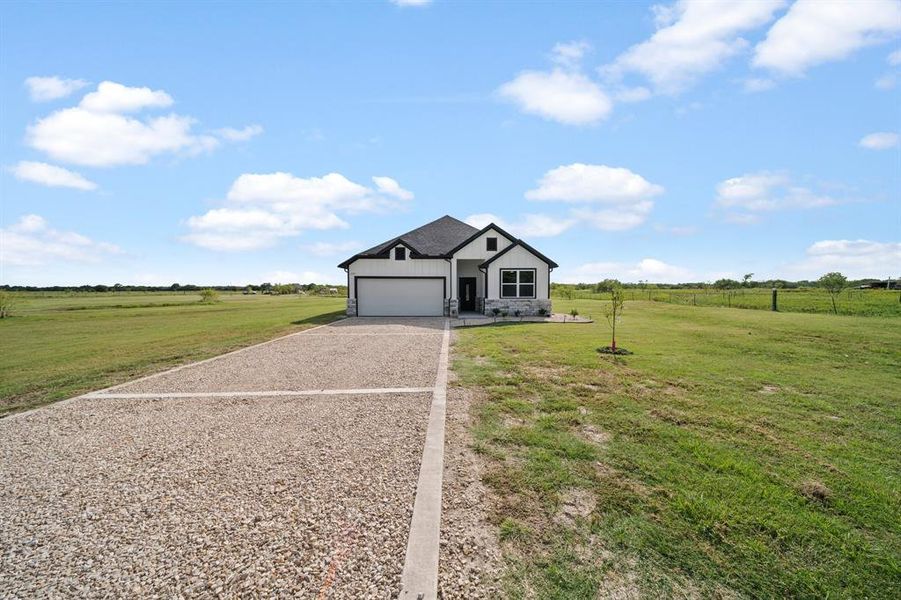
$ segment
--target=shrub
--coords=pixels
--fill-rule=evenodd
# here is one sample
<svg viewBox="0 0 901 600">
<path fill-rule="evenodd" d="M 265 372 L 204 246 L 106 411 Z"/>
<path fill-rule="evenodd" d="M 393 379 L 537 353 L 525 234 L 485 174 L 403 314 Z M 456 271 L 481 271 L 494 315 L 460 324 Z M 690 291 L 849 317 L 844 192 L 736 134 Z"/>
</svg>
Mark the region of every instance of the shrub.
<svg viewBox="0 0 901 600">
<path fill-rule="evenodd" d="M 546 316 L 548 312 L 547 309 L 543 308 L 540 308 L 538 311 L 539 315 L 542 316 Z"/>
<path fill-rule="evenodd" d="M 0 318 L 5 318 L 9 317 L 16 306 L 16 297 L 12 294 L 8 292 L 0 291 Z"/>
<path fill-rule="evenodd" d="M 507 310 L 502 310 L 501 312 L 501 316 L 505 318 L 507 317 L 509 313 L 508 312 Z"/>
<path fill-rule="evenodd" d="M 575 318 L 576 317 L 580 314 L 576 308 L 572 308 L 570 312 L 570 315 Z"/>
<path fill-rule="evenodd" d="M 202 290 L 200 292 L 201 299 L 200 302 L 206 304 L 210 304 L 214 303 L 219 302 L 220 299 L 219 294 L 216 290 L 209 288 Z"/>
</svg>

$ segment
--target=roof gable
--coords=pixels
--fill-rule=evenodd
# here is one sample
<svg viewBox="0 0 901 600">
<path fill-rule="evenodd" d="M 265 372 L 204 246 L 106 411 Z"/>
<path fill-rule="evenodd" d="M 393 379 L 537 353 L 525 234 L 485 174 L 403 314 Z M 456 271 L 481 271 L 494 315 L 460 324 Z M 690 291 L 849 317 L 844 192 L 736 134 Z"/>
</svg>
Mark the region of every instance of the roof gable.
<svg viewBox="0 0 901 600">
<path fill-rule="evenodd" d="M 492 230 L 503 236 L 512 243 L 516 242 L 517 238 L 508 233 L 498 226 L 493 223 L 490 223 L 482 229 L 476 231 L 470 236 L 464 240 L 446 253 L 451 256 L 468 245 L 485 233 Z"/>
<path fill-rule="evenodd" d="M 559 265 L 532 247 L 522 240 L 515 240 L 512 244 L 489 259 L 480 264 L 478 268 L 484 268 L 494 261 L 507 253 L 517 247 L 520 247 L 526 250 L 547 264 L 551 268 L 557 268 Z"/>
</svg>

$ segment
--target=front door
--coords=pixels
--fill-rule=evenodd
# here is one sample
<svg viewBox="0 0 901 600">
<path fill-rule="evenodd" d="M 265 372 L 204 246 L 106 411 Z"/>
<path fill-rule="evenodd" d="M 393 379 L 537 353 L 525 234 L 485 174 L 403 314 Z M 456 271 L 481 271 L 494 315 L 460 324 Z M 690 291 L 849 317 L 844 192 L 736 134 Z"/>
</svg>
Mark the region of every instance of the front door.
<svg viewBox="0 0 901 600">
<path fill-rule="evenodd" d="M 459 311 L 476 311 L 476 277 L 461 277 L 459 280 Z"/>
</svg>

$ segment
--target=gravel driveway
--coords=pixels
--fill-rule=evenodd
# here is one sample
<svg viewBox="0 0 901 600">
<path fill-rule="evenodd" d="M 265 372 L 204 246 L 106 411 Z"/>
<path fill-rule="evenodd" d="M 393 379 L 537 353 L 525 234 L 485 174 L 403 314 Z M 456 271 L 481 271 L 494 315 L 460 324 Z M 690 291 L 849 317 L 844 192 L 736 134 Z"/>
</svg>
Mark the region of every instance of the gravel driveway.
<svg viewBox="0 0 901 600">
<path fill-rule="evenodd" d="M 432 394 L 423 392 L 294 396 L 240 396 L 245 391 L 415 387 L 434 386 L 444 319 L 407 321 L 352 319 L 121 387 L 110 393 L 236 392 L 224 397 L 159 398 L 83 398 L 0 420 L 0 596 L 18 597 L 233 596 L 247 592 L 264 596 L 326 598 L 388 598 L 397 593 Z"/>
</svg>

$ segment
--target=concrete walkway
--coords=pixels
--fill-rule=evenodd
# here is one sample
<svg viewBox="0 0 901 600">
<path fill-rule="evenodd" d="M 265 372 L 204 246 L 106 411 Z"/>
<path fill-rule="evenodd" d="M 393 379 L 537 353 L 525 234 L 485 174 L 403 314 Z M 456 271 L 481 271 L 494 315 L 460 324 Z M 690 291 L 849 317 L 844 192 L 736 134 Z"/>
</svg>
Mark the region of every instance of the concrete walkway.
<svg viewBox="0 0 901 600">
<path fill-rule="evenodd" d="M 436 598 L 449 328 L 446 319 L 374 319 L 356 318 L 319 327 L 0 420 L 0 544 L 0 587 L 15 596 L 51 595 L 89 597 L 142 595 L 191 596 L 285 593 L 314 598 L 380 598 L 400 591 L 412 598 Z"/>
</svg>

